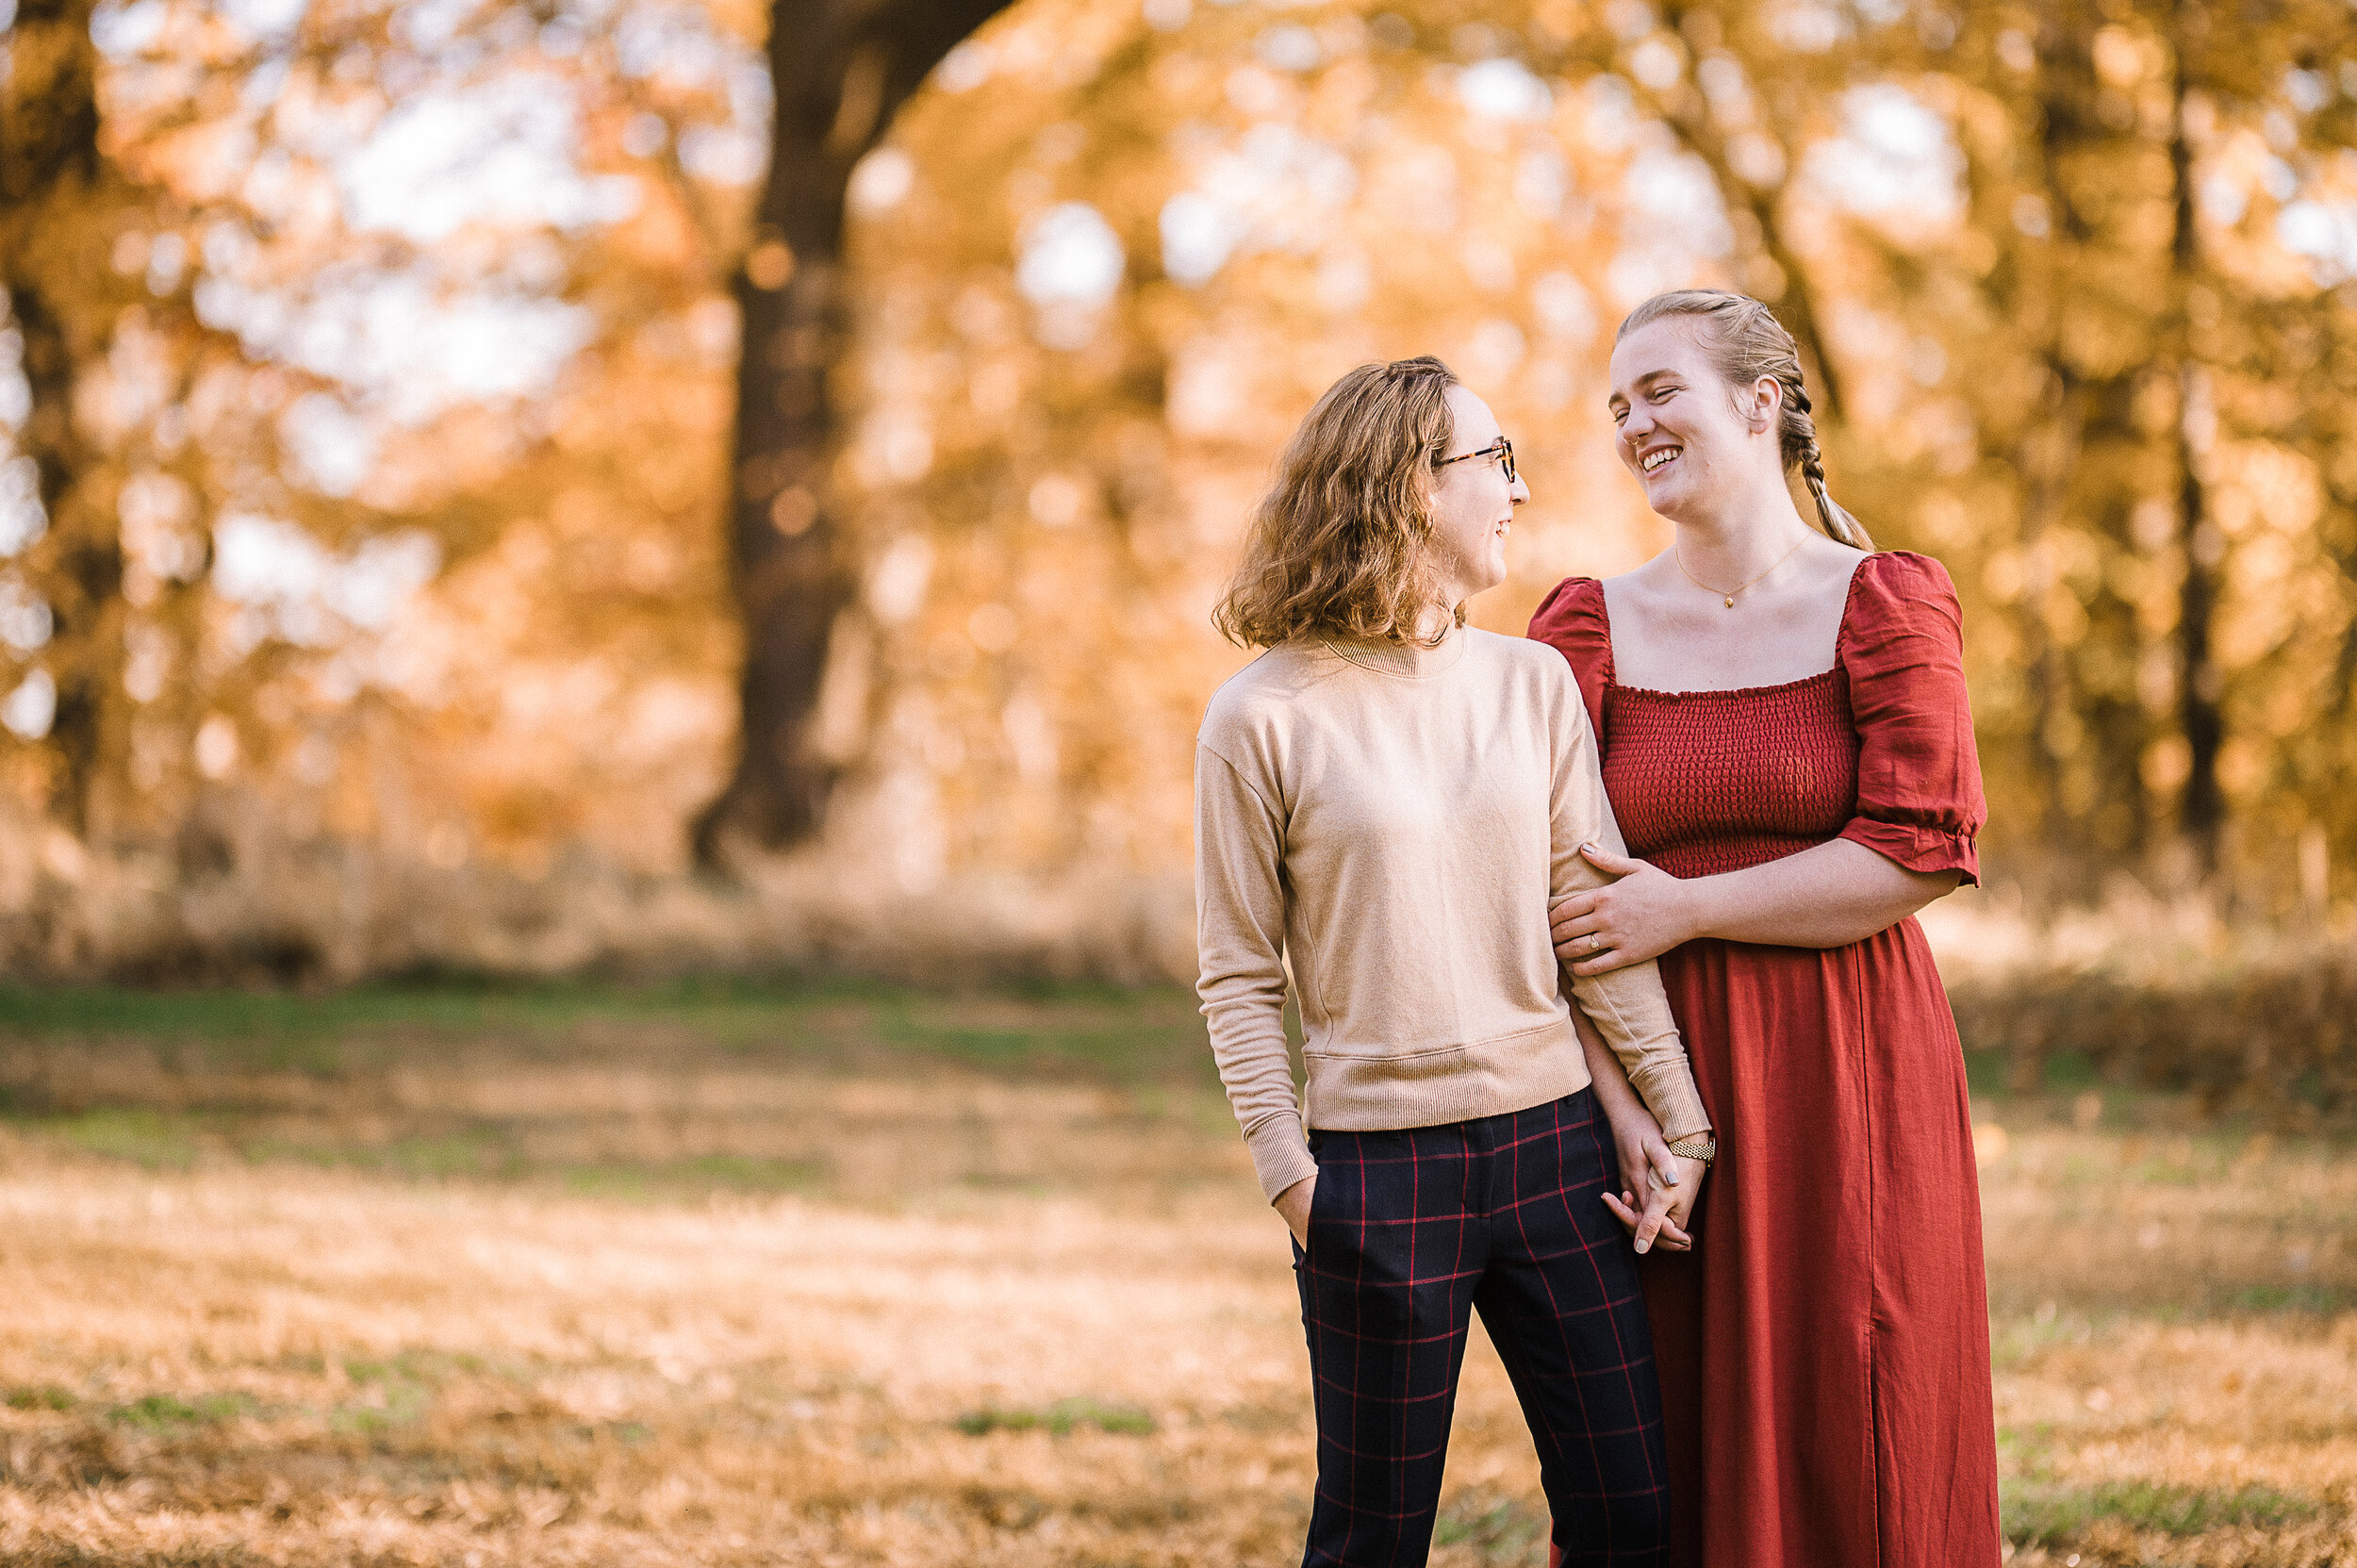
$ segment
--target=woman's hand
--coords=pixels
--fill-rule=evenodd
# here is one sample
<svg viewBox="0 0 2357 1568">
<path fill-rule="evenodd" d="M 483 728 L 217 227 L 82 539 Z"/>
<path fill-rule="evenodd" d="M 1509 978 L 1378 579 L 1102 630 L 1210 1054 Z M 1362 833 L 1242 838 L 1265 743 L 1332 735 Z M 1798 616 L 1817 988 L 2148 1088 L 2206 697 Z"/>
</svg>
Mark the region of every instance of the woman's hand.
<svg viewBox="0 0 2357 1568">
<path fill-rule="evenodd" d="M 1288 1226 L 1296 1243 L 1306 1248 L 1308 1245 L 1308 1222 L 1317 1178 L 1313 1176 L 1291 1185 L 1278 1195 L 1274 1205 Z"/>
<path fill-rule="evenodd" d="M 1604 1201 L 1635 1235 L 1637 1252 L 1645 1253 L 1656 1240 L 1663 1251 L 1684 1252 L 1692 1250 L 1691 1218 L 1708 1165 L 1704 1162 L 1669 1154 L 1664 1144 L 1660 1163 L 1648 1168 L 1649 1192 L 1642 1212 L 1633 1206 L 1633 1196 L 1625 1191 L 1617 1197 L 1607 1193 Z"/>
<path fill-rule="evenodd" d="M 1657 1242 L 1667 1251 L 1689 1251 L 1692 1241 L 1685 1227 L 1699 1189 L 1699 1178 L 1689 1179 L 1685 1167 L 1700 1164 L 1672 1154 L 1654 1115 L 1632 1097 L 1632 1104 L 1609 1116 L 1623 1184 L 1617 1197 L 1607 1192 L 1604 1200 L 1635 1237 L 1639 1253 L 1649 1250 Z M 1641 1184 L 1642 1197 L 1632 1183 Z"/>
<path fill-rule="evenodd" d="M 1553 907 L 1550 933 L 1558 958 L 1578 977 L 1599 974 L 1654 958 L 1701 933 L 1689 885 L 1646 862 L 1617 855 L 1591 842 L 1581 851 L 1595 867 L 1618 879 L 1607 886 L 1574 895 Z"/>
</svg>

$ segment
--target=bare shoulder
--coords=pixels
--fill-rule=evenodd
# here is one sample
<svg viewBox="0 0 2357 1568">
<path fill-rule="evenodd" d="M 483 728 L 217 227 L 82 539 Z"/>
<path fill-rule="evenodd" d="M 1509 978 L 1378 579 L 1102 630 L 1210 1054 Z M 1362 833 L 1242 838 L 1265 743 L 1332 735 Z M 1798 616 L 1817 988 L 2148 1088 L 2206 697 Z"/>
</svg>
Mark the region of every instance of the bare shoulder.
<svg viewBox="0 0 2357 1568">
<path fill-rule="evenodd" d="M 1602 580 L 1604 586 L 1617 596 L 1658 594 L 1678 577 L 1673 550 L 1666 549 L 1628 570 Z"/>
<path fill-rule="evenodd" d="M 1856 575 L 1874 558 L 1872 554 L 1819 535 L 1812 535 L 1798 552 L 1792 564 L 1797 569 L 1792 590 L 1805 597 L 1838 602 L 1847 598 Z"/>
<path fill-rule="evenodd" d="M 1685 583 L 1677 569 L 1672 550 L 1665 550 L 1631 569 L 1600 581 L 1607 617 L 1617 634 L 1635 631 L 1675 610 L 1678 588 Z"/>
</svg>

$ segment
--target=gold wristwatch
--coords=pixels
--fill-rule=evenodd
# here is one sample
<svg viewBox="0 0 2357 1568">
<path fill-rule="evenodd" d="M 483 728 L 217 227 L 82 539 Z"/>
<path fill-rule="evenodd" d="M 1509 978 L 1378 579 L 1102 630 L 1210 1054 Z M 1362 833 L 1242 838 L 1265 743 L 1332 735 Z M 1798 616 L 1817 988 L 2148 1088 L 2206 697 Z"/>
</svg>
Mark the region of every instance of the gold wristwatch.
<svg viewBox="0 0 2357 1568">
<path fill-rule="evenodd" d="M 1709 1131 L 1683 1136 L 1668 1145 L 1670 1151 L 1674 1155 L 1709 1164 L 1715 1159 L 1717 1145 L 1715 1134 Z"/>
</svg>

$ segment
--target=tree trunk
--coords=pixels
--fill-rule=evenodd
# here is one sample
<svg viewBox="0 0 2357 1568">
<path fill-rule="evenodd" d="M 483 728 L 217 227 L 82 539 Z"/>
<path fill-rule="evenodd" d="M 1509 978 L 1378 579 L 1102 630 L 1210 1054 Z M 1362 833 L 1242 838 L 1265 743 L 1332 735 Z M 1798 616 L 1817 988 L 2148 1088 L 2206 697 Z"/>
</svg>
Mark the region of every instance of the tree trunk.
<svg viewBox="0 0 2357 1568">
<path fill-rule="evenodd" d="M 85 517 L 74 492 L 97 459 L 76 426 L 72 401 L 80 367 L 103 348 L 103 325 L 76 318 L 80 300 L 70 293 L 91 259 L 74 253 L 98 241 L 91 206 L 107 175 L 98 143 L 97 54 L 90 35 L 91 0 L 22 0 L 8 32 L 9 70 L 0 95 L 0 275 L 20 337 L 31 407 L 17 442 L 34 463 L 49 532 L 29 553 L 54 619 L 52 644 L 43 658 L 58 686 L 49 741 L 56 762 L 51 787 L 53 810 L 76 834 L 86 833 L 102 763 L 116 661 L 107 656 L 118 618 L 123 558 L 111 518 Z"/>
<path fill-rule="evenodd" d="M 693 832 L 698 861 L 716 866 L 733 840 L 764 849 L 782 848 L 815 833 L 832 777 L 808 743 L 832 622 L 849 594 L 826 474 L 837 439 L 827 378 L 845 347 L 845 199 L 851 171 L 943 55 L 1005 5 L 1008 0 L 897 0 L 864 8 L 834 0 L 775 0 L 767 52 L 777 105 L 770 167 L 759 200 L 754 243 L 731 282 L 741 311 L 742 339 L 730 488 L 733 586 L 746 635 L 738 758 L 729 785 L 700 817 Z"/>
<path fill-rule="evenodd" d="M 2208 514 L 2202 471 L 2212 421 L 2205 378 L 2194 356 L 2190 304 L 2200 267 L 2191 150 L 2185 126 L 2187 6 L 2177 7 L 2170 158 L 2173 182 L 2172 289 L 2178 353 L 2179 418 L 2174 425 L 2179 479 L 2178 531 L 2183 561 L 2178 623 L 2178 719 L 2187 749 L 2188 771 L 2180 796 L 2179 829 L 2204 875 L 2216 869 L 2225 805 L 2217 769 L 2224 734 L 2220 672 L 2213 653 L 2213 630 L 2224 536 Z"/>
</svg>

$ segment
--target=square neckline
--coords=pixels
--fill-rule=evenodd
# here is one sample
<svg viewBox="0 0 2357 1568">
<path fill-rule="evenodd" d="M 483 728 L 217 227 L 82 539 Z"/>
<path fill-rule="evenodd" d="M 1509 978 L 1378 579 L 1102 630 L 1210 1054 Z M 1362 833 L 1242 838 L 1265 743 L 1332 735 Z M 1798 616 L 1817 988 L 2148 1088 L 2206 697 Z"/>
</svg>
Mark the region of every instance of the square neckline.
<svg viewBox="0 0 2357 1568">
<path fill-rule="evenodd" d="M 1604 685 L 1608 689 L 1672 701 L 1716 697 L 1743 697 L 1788 692 L 1822 681 L 1840 672 L 1850 614 L 1859 581 L 1869 565 L 1881 552 L 1863 553 L 1849 575 L 1840 614 L 1837 621 L 1833 665 L 1824 669 L 1785 682 L 1754 686 L 1669 689 L 1623 685 L 1617 677 L 1617 650 L 1614 644 L 1608 599 L 1604 579 L 1597 578 L 1597 615 L 1605 635 Z"/>
</svg>

